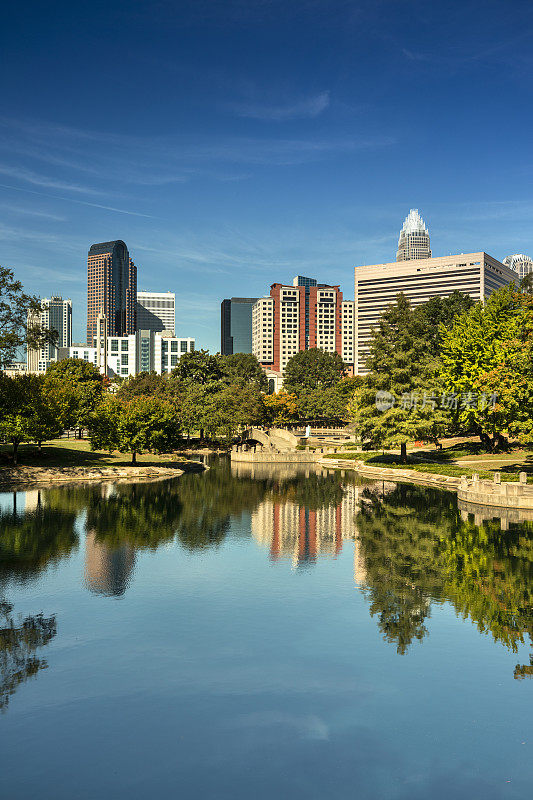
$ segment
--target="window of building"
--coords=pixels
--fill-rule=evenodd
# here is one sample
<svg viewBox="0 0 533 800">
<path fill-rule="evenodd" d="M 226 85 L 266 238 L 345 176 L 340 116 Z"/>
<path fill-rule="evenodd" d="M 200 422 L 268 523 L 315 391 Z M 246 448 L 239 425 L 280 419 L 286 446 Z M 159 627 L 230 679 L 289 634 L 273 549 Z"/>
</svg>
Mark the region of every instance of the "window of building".
<svg viewBox="0 0 533 800">
<path fill-rule="evenodd" d="M 187 352 L 187 342 L 185 341 L 181 341 L 180 345 L 181 351 L 182 353 Z"/>
<path fill-rule="evenodd" d="M 121 351 L 124 352 L 124 351 L 128 351 L 129 343 L 127 339 L 125 339 L 121 341 Z"/>
<path fill-rule="evenodd" d="M 175 367 L 178 363 L 179 358 L 177 354 L 172 354 L 171 357 L 171 366 Z"/>
<path fill-rule="evenodd" d="M 121 357 L 121 361 L 122 365 L 128 365 L 128 354 L 126 353 L 122 353 Z"/>
<path fill-rule="evenodd" d="M 177 352 L 178 350 L 178 341 L 172 341 L 171 344 L 171 351 L 173 352 Z"/>
</svg>

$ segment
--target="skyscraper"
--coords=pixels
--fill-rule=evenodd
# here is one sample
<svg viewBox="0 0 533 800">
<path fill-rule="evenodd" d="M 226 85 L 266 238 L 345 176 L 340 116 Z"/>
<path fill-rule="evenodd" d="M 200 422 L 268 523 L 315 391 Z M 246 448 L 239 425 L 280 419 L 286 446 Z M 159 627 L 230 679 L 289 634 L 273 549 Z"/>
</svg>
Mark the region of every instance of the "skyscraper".
<svg viewBox="0 0 533 800">
<path fill-rule="evenodd" d="M 399 236 L 398 247 L 396 261 L 405 261 L 431 258 L 430 239 L 428 230 L 423 220 L 420 216 L 417 209 L 411 209 L 405 220 Z"/>
<path fill-rule="evenodd" d="M 159 332 L 166 330 L 175 333 L 175 293 L 170 292 L 157 292 L 137 291 L 136 318 L 136 326 L 137 330 L 147 330 L 155 332 Z"/>
<path fill-rule="evenodd" d="M 250 298 L 235 297 L 221 301 L 221 355 L 228 355 L 236 353 L 252 353 L 252 309 L 258 298 Z"/>
<path fill-rule="evenodd" d="M 306 279 L 299 275 L 290 286 L 278 283 L 272 284 L 269 297 L 260 298 L 253 306 L 252 319 L 252 351 L 266 370 L 283 375 L 288 360 L 300 351 L 314 348 L 318 348 L 331 353 L 338 352 L 349 368 L 354 364 L 354 301 L 344 301 L 339 285 L 318 284 L 314 279 Z"/>
<path fill-rule="evenodd" d="M 88 255 L 87 333 L 87 343 L 92 346 L 96 332 L 98 314 L 103 313 L 107 319 L 108 336 L 123 336 L 133 334 L 136 329 L 135 319 L 137 288 L 137 269 L 130 257 L 126 244 L 121 240 L 107 242 L 94 244 L 90 247 Z"/>
<path fill-rule="evenodd" d="M 57 360 L 58 348 L 70 347 L 72 340 L 72 303 L 70 299 L 63 299 L 60 295 L 41 299 L 41 310 L 36 312 L 29 312 L 28 319 L 29 324 L 37 324 L 47 329 L 57 332 L 58 336 L 55 344 L 46 344 L 42 349 L 28 348 L 27 353 L 27 368 L 28 372 L 36 373 L 45 372 L 50 362 Z"/>
<path fill-rule="evenodd" d="M 427 302 L 434 297 L 447 297 L 455 291 L 467 294 L 475 301 L 482 301 L 494 291 L 516 280 L 516 273 L 483 251 L 418 260 L 414 263 L 400 262 L 359 266 L 355 268 L 355 368 L 357 373 L 364 374 L 367 370 L 366 363 L 372 337 L 372 329 L 376 327 L 382 313 L 395 301 L 397 294 L 401 292 L 414 307 Z"/>
<path fill-rule="evenodd" d="M 523 279 L 529 273 L 533 272 L 533 261 L 529 256 L 522 254 L 513 254 L 515 255 L 510 255 L 505 258 L 502 263 L 506 266 L 518 273 L 519 279 Z"/>
</svg>

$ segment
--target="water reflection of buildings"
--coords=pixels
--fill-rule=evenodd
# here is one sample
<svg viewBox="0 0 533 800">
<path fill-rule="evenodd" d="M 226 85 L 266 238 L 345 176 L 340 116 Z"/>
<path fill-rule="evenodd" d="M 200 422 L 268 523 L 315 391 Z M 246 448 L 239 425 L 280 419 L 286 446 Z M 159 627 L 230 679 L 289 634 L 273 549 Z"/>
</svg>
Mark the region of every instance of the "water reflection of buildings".
<svg viewBox="0 0 533 800">
<path fill-rule="evenodd" d="M 129 545 L 124 545 L 114 548 L 109 547 L 106 543 L 98 539 L 94 530 L 86 533 L 85 544 L 85 584 L 90 591 L 99 594 L 119 596 L 125 593 L 135 562 L 135 550 Z"/>
<path fill-rule="evenodd" d="M 346 485 L 343 489 L 343 497 L 339 503 L 313 509 L 288 500 L 268 499 L 262 502 L 252 515 L 251 529 L 253 537 L 261 545 L 269 549 L 270 557 L 274 560 L 284 557 L 290 557 L 296 567 L 313 562 L 319 557 L 336 557 L 341 551 L 345 541 L 354 541 L 354 580 L 360 584 L 365 582 L 366 574 L 363 558 L 360 553 L 359 542 L 355 520 L 359 499 L 360 486 Z"/>
<path fill-rule="evenodd" d="M 126 543 L 115 547 L 109 546 L 105 541 L 97 537 L 97 533 L 93 529 L 86 532 L 85 543 L 85 583 L 90 592 L 111 596 L 119 596 L 124 594 L 128 585 L 135 562 L 135 549 Z M 106 501 L 117 492 L 115 485 L 110 483 L 104 483 L 99 486 L 102 500 Z"/>
</svg>

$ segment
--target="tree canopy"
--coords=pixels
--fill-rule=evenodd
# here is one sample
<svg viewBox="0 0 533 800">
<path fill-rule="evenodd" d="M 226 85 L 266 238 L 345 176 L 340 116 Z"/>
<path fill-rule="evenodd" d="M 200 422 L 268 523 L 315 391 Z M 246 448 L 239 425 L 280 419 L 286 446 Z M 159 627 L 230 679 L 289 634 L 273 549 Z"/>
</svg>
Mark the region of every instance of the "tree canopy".
<svg viewBox="0 0 533 800">
<path fill-rule="evenodd" d="M 47 343 L 54 343 L 57 339 L 57 333 L 42 326 L 38 317 L 41 307 L 39 299 L 24 292 L 22 283 L 15 279 L 13 271 L 8 268 L 0 266 L 0 369 L 13 360 L 19 348 L 25 345 L 34 348 L 42 347 Z M 28 318 L 28 312 L 33 312 Z"/>
<path fill-rule="evenodd" d="M 297 394 L 310 390 L 330 388 L 338 383 L 345 373 L 345 366 L 338 353 L 330 353 L 318 348 L 314 348 L 307 350 L 302 350 L 290 358 L 285 369 L 283 386 L 287 392 Z"/>
<path fill-rule="evenodd" d="M 178 414 L 173 404 L 159 398 L 139 397 L 129 401 L 109 397 L 92 414 L 89 420 L 91 446 L 93 450 L 115 450 L 132 454 L 132 463 L 136 463 L 136 455 L 143 452 L 156 453 L 167 453 L 179 446 L 179 437 L 180 423 Z"/>
<path fill-rule="evenodd" d="M 518 291 L 511 285 L 494 292 L 483 303 L 478 303 L 455 319 L 453 326 L 449 330 L 441 326 L 442 341 L 439 359 L 438 380 L 443 389 L 456 399 L 454 411 L 455 423 L 464 429 L 476 432 L 493 448 L 510 436 L 526 442 L 533 434 L 533 298 L 528 294 Z"/>
</svg>

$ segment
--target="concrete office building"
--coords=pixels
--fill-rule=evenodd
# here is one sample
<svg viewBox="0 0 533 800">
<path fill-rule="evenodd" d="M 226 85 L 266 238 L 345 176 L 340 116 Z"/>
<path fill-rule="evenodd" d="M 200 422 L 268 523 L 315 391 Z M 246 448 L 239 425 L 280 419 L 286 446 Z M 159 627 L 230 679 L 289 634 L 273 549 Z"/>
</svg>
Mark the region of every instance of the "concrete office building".
<svg viewBox="0 0 533 800">
<path fill-rule="evenodd" d="M 270 296 L 259 299 L 254 305 L 252 313 L 252 351 L 269 375 L 281 377 L 289 359 L 301 350 L 318 348 L 330 353 L 337 352 L 346 362 L 349 367 L 353 366 L 354 318 L 355 311 L 353 301 L 344 301 L 340 287 L 317 283 L 314 279 L 307 279 L 297 276 L 292 286 L 276 283 L 271 286 Z"/>
<path fill-rule="evenodd" d="M 399 237 L 396 261 L 405 261 L 431 258 L 430 239 L 428 230 L 417 209 L 411 209 L 405 220 Z"/>
<path fill-rule="evenodd" d="M 355 267 L 355 359 L 356 371 L 360 374 L 365 373 L 371 330 L 387 307 L 394 302 L 398 293 L 403 293 L 415 307 L 437 296 L 446 297 L 458 290 L 469 295 L 475 300 L 482 300 L 495 290 L 516 280 L 516 273 L 484 252 L 478 252 L 403 262 L 396 262 Z"/>
<path fill-rule="evenodd" d="M 27 371 L 34 374 L 45 373 L 50 363 L 57 360 L 58 348 L 70 347 L 72 340 L 72 303 L 70 299 L 64 299 L 60 296 L 41 299 L 41 306 L 40 311 L 28 313 L 28 326 L 34 324 L 56 332 L 58 336 L 56 344 L 47 344 L 41 348 L 27 348 Z"/>
<path fill-rule="evenodd" d="M 134 333 L 136 329 L 135 319 L 137 290 L 137 268 L 130 257 L 126 244 L 121 240 L 92 244 L 88 252 L 87 271 L 88 282 L 87 291 L 87 344 L 92 345 L 96 332 L 98 315 L 103 314 L 107 321 L 107 332 L 109 336 L 126 336 Z"/>
<path fill-rule="evenodd" d="M 59 358 L 79 358 L 94 364 L 111 378 L 135 376 L 141 372 L 153 371 L 159 374 L 169 373 L 177 365 L 182 354 L 195 350 L 195 339 L 175 337 L 170 331 L 155 332 L 139 330 L 135 333 L 123 337 L 101 336 L 101 346 L 104 350 L 104 357 L 100 355 L 96 335 L 93 341 L 93 346 L 75 344 L 59 351 Z"/>
<path fill-rule="evenodd" d="M 155 332 L 160 332 L 164 330 L 175 333 L 175 293 L 169 292 L 159 292 L 137 291 L 136 316 L 136 330 L 149 330 Z"/>
<path fill-rule="evenodd" d="M 259 298 L 250 298 L 235 297 L 228 299 L 224 299 L 221 304 L 221 344 L 220 351 L 222 355 L 230 355 L 236 353 L 252 353 L 252 308 Z"/>
<path fill-rule="evenodd" d="M 506 257 L 503 261 L 504 265 L 513 270 L 518 274 L 518 279 L 520 280 L 533 271 L 533 261 L 529 256 L 522 254 L 515 254 Z"/>
</svg>

